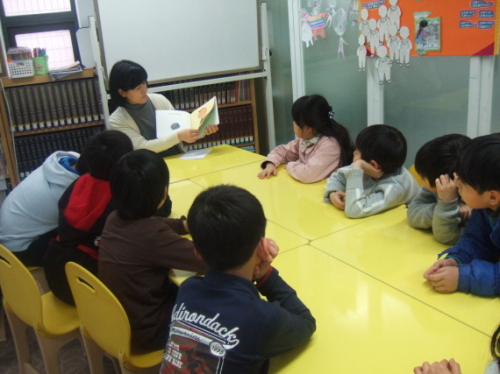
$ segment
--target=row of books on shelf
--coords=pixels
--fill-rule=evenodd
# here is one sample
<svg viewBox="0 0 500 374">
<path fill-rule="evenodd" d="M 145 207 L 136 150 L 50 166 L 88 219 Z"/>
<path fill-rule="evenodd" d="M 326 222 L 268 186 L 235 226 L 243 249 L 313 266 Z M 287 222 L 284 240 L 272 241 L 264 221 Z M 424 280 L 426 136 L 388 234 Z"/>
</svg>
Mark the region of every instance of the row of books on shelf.
<svg viewBox="0 0 500 374">
<path fill-rule="evenodd" d="M 201 149 L 224 144 L 237 146 L 248 145 L 248 147 L 253 147 L 253 152 L 254 150 L 253 144 L 248 144 L 254 142 L 254 131 L 252 109 L 252 105 L 244 105 L 242 106 L 219 109 L 219 118 L 220 122 L 219 127 L 219 131 L 198 140 L 194 143 L 188 144 L 184 144 L 184 147 L 187 151 Z"/>
<path fill-rule="evenodd" d="M 250 85 L 250 81 L 246 80 L 240 81 L 230 82 L 182 89 L 164 92 L 163 94 L 172 104 L 177 109 L 186 109 L 197 108 L 214 96 L 216 96 L 218 105 L 228 104 L 251 100 Z"/>
<path fill-rule="evenodd" d="M 5 95 L 9 109 L 12 132 L 19 132 L 52 128 L 69 125 L 93 123 L 104 120 L 101 98 L 97 78 L 85 78 L 76 80 L 55 82 L 46 84 L 39 84 L 5 88 Z"/>
<path fill-rule="evenodd" d="M 70 151 L 81 153 L 88 138 L 99 132 L 104 131 L 104 125 L 95 126 L 64 131 L 60 131 L 34 135 L 28 135 L 15 138 L 15 147 L 18 169 L 20 178 L 23 179 L 42 164 L 47 157 L 54 152 L 59 150 Z"/>
</svg>

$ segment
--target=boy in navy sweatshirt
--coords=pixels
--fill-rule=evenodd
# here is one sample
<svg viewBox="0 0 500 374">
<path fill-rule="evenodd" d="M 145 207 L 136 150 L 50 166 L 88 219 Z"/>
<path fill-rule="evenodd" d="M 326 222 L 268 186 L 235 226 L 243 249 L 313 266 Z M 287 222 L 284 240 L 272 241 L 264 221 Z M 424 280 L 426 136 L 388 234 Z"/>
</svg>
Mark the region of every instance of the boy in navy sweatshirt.
<svg viewBox="0 0 500 374">
<path fill-rule="evenodd" d="M 196 248 L 195 253 L 207 263 L 210 269 L 204 277 L 194 277 L 187 280 L 181 285 L 172 314 L 169 339 L 163 359 L 161 374 L 174 373 L 267 373 L 269 359 L 307 342 L 316 329 L 315 320 L 308 309 L 298 298 L 295 291 L 280 277 L 278 271 L 270 265 L 279 248 L 271 239 L 264 238 L 266 219 L 261 205 L 257 198 L 245 190 L 234 186 L 220 185 L 202 192 L 195 200 L 188 214 L 188 225 Z M 268 301 L 261 299 L 260 294 L 266 297 Z"/>
</svg>

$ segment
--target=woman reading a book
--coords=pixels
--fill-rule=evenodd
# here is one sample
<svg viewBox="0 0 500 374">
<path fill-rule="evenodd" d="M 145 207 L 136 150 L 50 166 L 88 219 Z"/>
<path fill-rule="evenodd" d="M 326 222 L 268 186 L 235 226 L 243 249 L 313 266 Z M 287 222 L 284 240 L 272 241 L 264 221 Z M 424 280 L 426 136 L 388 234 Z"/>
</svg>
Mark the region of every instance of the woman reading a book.
<svg viewBox="0 0 500 374">
<path fill-rule="evenodd" d="M 127 60 L 122 60 L 115 63 L 111 70 L 109 81 L 110 94 L 113 101 L 119 107 L 111 114 L 109 122 L 112 129 L 121 131 L 128 135 L 132 141 L 134 149 L 149 149 L 164 157 L 184 152 L 181 142 L 192 143 L 198 139 L 199 130 L 187 129 L 158 138 L 156 134 L 156 110 L 175 110 L 171 103 L 162 94 L 147 94 L 147 72 L 140 64 Z M 205 135 L 209 135 L 218 131 L 218 127 L 210 124 L 205 130 Z"/>
</svg>

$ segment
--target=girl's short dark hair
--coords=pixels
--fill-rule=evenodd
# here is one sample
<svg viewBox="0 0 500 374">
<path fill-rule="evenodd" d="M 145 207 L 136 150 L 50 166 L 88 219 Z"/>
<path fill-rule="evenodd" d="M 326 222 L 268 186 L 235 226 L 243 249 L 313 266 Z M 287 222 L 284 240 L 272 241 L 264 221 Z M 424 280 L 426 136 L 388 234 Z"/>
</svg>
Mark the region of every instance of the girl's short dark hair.
<svg viewBox="0 0 500 374">
<path fill-rule="evenodd" d="M 135 88 L 144 82 L 147 82 L 147 72 L 142 66 L 137 63 L 127 60 L 121 60 L 114 64 L 111 70 L 109 78 L 109 89 L 111 98 L 116 105 L 120 106 L 124 106 L 127 102 L 125 98 L 120 95 L 118 91 L 120 89 L 124 91 L 127 91 Z"/>
<path fill-rule="evenodd" d="M 227 185 L 220 185 L 208 189 L 199 194 L 194 201 L 188 213 L 188 226 L 196 248 L 210 268 L 221 272 L 241 267 L 250 259 L 261 238 L 265 235 L 266 220 L 262 206 L 257 198 L 249 192 L 239 187 Z"/>
<path fill-rule="evenodd" d="M 470 138 L 464 135 L 458 134 L 449 134 L 434 139 L 424 144 L 418 151 L 415 158 L 415 169 L 420 176 L 428 181 L 430 186 L 434 188 L 436 179 L 445 174 L 452 178 L 455 171 L 459 156 L 464 146 L 470 142 Z"/>
<path fill-rule="evenodd" d="M 89 138 L 87 142 L 77 164 L 77 169 L 80 173 L 89 172 L 92 177 L 108 181 L 110 177 L 111 173 L 117 162 L 122 156 L 132 151 L 133 147 L 131 140 L 125 133 L 115 130 L 105 130 Z"/>
<path fill-rule="evenodd" d="M 402 133 L 397 129 L 391 126 L 378 124 L 380 125 L 372 125 L 367 127 L 360 132 L 356 138 L 355 147 L 361 154 L 362 159 L 367 162 L 373 160 L 378 163 L 385 174 L 393 172 L 402 167 L 406 158 L 407 150 L 407 145 L 406 140 Z"/>
<path fill-rule="evenodd" d="M 472 139 L 468 144 L 464 146 L 458 160 L 456 172 L 462 181 L 466 184 L 470 186 L 479 193 L 492 190 L 500 191 L 500 132 L 488 135 L 482 136 Z"/>
<path fill-rule="evenodd" d="M 348 131 L 345 127 L 333 119 L 333 110 L 324 97 L 320 95 L 302 96 L 293 103 L 291 112 L 293 120 L 300 128 L 307 126 L 315 130 L 322 135 L 332 137 L 336 139 L 341 149 L 341 153 L 339 167 L 348 165 L 352 162 L 354 147 Z"/>
<path fill-rule="evenodd" d="M 168 186 L 169 182 L 169 173 L 168 168 L 164 160 L 157 153 L 144 149 L 140 149 L 129 153 L 120 159 L 117 166 L 112 173 L 110 181 L 110 186 L 113 199 L 115 205 L 121 218 L 126 220 L 152 217 L 158 209 L 159 205 L 165 196 L 165 190 Z"/>
</svg>

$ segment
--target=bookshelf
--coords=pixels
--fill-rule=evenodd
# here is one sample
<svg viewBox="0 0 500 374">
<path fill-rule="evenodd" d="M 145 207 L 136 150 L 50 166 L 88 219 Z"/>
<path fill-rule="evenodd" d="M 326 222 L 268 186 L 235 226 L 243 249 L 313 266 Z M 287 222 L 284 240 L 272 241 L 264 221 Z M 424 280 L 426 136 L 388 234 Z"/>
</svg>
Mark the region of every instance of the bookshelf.
<svg viewBox="0 0 500 374">
<path fill-rule="evenodd" d="M 2 87 L 0 101 L 0 133 L 2 149 L 5 157 L 5 167 L 2 174 L 13 188 L 32 171 L 42 164 L 46 157 L 57 150 L 73 150 L 80 153 L 87 138 L 104 129 L 104 117 L 101 100 L 94 69 L 88 69 L 53 82 L 48 75 L 36 75 L 32 77 L 14 79 L 6 77 L 1 78 Z"/>
</svg>

